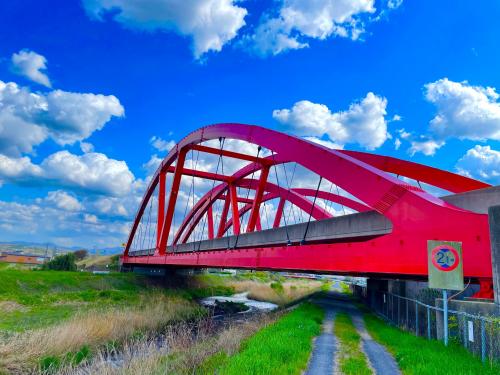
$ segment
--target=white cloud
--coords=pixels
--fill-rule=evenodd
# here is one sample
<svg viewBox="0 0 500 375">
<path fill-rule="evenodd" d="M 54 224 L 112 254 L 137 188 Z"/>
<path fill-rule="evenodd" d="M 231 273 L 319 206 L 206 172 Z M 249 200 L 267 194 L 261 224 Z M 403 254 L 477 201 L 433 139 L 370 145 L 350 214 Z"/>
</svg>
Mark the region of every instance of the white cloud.
<svg viewBox="0 0 500 375">
<path fill-rule="evenodd" d="M 411 137 L 411 133 L 406 131 L 403 127 L 402 129 L 398 129 L 397 132 L 401 138 L 402 139 L 406 140 L 410 138 Z"/>
<path fill-rule="evenodd" d="M 307 140 L 321 145 L 328 148 L 333 149 L 343 149 L 343 145 L 342 145 L 326 140 L 315 137 L 310 137 L 312 136 L 306 137 L 308 136 L 304 137 Z"/>
<path fill-rule="evenodd" d="M 379 147 L 389 138 L 385 116 L 386 112 L 387 100 L 370 92 L 361 101 L 351 104 L 347 111 L 333 112 L 325 105 L 313 103 L 307 100 L 299 101 L 290 109 L 273 110 L 273 117 L 280 122 L 290 126 L 293 131 L 299 135 L 306 136 L 313 136 L 321 138 L 327 136 L 334 142 L 342 145 L 348 143 L 357 143 L 369 150 Z"/>
<path fill-rule="evenodd" d="M 98 222 L 98 219 L 96 215 L 90 214 L 84 214 L 84 222 L 88 223 L 95 224 Z"/>
<path fill-rule="evenodd" d="M 425 85 L 425 96 L 427 100 L 435 105 L 437 109 L 437 113 L 430 123 L 430 129 L 435 135 L 441 139 L 456 137 L 461 139 L 482 140 L 491 139 L 500 140 L 500 110 L 499 95 L 493 87 L 472 86 L 467 81 L 461 82 L 455 82 L 444 78 L 437 81 Z"/>
<path fill-rule="evenodd" d="M 240 28 L 245 25 L 244 19 L 247 14 L 247 10 L 236 5 L 237 1 L 231 0 L 208 0 L 204 1 L 194 0 L 179 1 L 175 0 L 83 0 L 84 6 L 88 14 L 97 19 L 102 19 L 103 13 L 112 12 L 115 20 L 131 28 L 151 31 L 156 30 L 165 31 L 174 31 L 181 35 L 190 36 L 193 40 L 193 53 L 197 59 L 209 51 L 220 51 L 222 47 L 236 36 Z"/>
<path fill-rule="evenodd" d="M 47 157 L 41 164 L 46 179 L 55 181 L 59 184 L 64 186 L 75 187 L 87 190 L 115 196 L 125 195 L 131 190 L 134 180 L 134 176 L 129 170 L 127 165 L 124 161 L 120 161 L 108 158 L 105 154 L 99 153 L 89 153 L 79 156 L 72 154 L 65 150 L 53 154 Z"/>
<path fill-rule="evenodd" d="M 399 149 L 402 143 L 400 139 L 398 138 L 396 138 L 394 142 L 394 146 L 396 150 L 400 150 Z"/>
<path fill-rule="evenodd" d="M 331 0 L 321 1 L 299 0 L 284 0 L 280 9 L 275 17 L 266 14 L 252 35 L 246 37 L 246 42 L 255 53 L 262 56 L 275 55 L 291 49 L 297 49 L 307 47 L 308 38 L 323 40 L 333 36 L 345 37 L 355 40 L 364 32 L 364 25 L 359 16 L 363 14 L 375 13 L 374 0 Z"/>
<path fill-rule="evenodd" d="M 35 82 L 47 87 L 51 87 L 51 83 L 47 75 L 41 71 L 48 69 L 46 66 L 47 61 L 45 57 L 32 51 L 22 50 L 17 53 L 14 53 L 11 58 L 12 70 L 16 73 L 24 76 Z"/>
<path fill-rule="evenodd" d="M 130 225 L 128 221 L 112 220 L 102 220 L 91 213 L 86 215 L 78 211 L 67 210 L 59 208 L 43 199 L 36 203 L 24 204 L 13 202 L 0 201 L 0 235 L 4 241 L 24 239 L 28 236 L 37 242 L 53 242 L 70 246 L 84 246 L 91 247 L 95 245 L 101 247 L 117 247 L 126 240 Z"/>
<path fill-rule="evenodd" d="M 112 116 L 120 117 L 124 115 L 124 109 L 117 98 L 112 95 L 106 96 L 106 95 L 87 93 L 75 93 L 56 90 L 51 92 L 46 96 L 47 110 L 40 114 L 40 119 L 48 129 L 53 139 L 58 143 L 62 145 L 71 144 L 89 137 L 94 131 L 101 130 L 104 126 L 110 120 Z"/>
<path fill-rule="evenodd" d="M 87 153 L 92 152 L 94 151 L 94 147 L 91 143 L 85 142 L 80 142 L 80 148 L 83 153 Z"/>
<path fill-rule="evenodd" d="M 408 153 L 412 156 L 417 153 L 421 153 L 427 156 L 432 156 L 436 154 L 434 153 L 446 143 L 430 139 L 429 139 L 422 141 L 411 141 L 411 145 L 409 149 L 408 148 Z"/>
<path fill-rule="evenodd" d="M 34 165 L 28 157 L 12 158 L 0 154 L 0 181 L 7 181 L 15 183 L 36 183 L 40 185 L 54 184 L 107 195 L 118 196 L 126 195 L 132 190 L 135 179 L 125 162 L 108 158 L 105 154 L 97 153 L 89 153 L 79 156 L 64 150 L 50 155 L 42 161 L 40 165 Z"/>
<path fill-rule="evenodd" d="M 29 89 L 20 87 L 14 82 L 6 83 L 0 80 L 0 153 L 12 156 L 18 156 L 24 153 L 32 153 L 34 147 L 40 144 L 50 137 L 60 145 L 70 144 L 87 139 L 94 131 L 102 129 L 112 116 L 123 117 L 124 110 L 117 98 L 111 95 L 107 96 L 92 94 L 73 93 L 57 90 L 45 94 L 41 93 L 33 93 Z"/>
<path fill-rule="evenodd" d="M 391 9 L 396 9 L 400 7 L 402 5 L 403 1 L 404 0 L 388 0 L 387 5 L 388 8 Z"/>
<path fill-rule="evenodd" d="M 168 141 L 166 141 L 159 137 L 155 136 L 153 136 L 150 140 L 150 144 L 157 150 L 163 152 L 169 152 L 176 144 L 176 142 L 172 140 Z"/>
<path fill-rule="evenodd" d="M 456 167 L 458 172 L 469 177 L 475 178 L 483 180 L 488 180 L 496 184 L 500 183 L 500 151 L 493 150 L 489 145 L 485 146 L 477 145 L 473 148 L 468 150 L 464 156 L 458 161 Z"/>
<path fill-rule="evenodd" d="M 51 204 L 60 209 L 68 211 L 80 211 L 83 207 L 76 197 L 62 190 L 55 190 L 57 191 L 52 191 L 48 193 L 47 198 L 46 196 L 45 201 Z"/>
<path fill-rule="evenodd" d="M 15 180 L 19 181 L 30 180 L 35 177 L 41 176 L 43 172 L 40 166 L 34 165 L 28 157 L 13 158 L 0 154 L 0 185 L 4 181 Z"/>
</svg>

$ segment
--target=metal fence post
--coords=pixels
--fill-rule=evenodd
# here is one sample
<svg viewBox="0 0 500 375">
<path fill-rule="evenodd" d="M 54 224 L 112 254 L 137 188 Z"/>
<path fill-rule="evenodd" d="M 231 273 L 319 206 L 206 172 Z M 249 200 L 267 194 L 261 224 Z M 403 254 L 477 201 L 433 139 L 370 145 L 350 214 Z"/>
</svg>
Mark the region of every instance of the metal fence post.
<svg viewBox="0 0 500 375">
<path fill-rule="evenodd" d="M 444 339 L 444 343 L 446 347 L 448 344 L 448 307 L 447 292 L 448 291 L 443 289 L 443 319 Z"/>
<path fill-rule="evenodd" d="M 400 311 L 401 299 L 398 295 L 398 310 L 397 314 L 398 320 L 398 324 L 399 328 L 401 326 L 400 323 Z"/>
<path fill-rule="evenodd" d="M 416 336 L 418 336 L 418 303 L 416 299 L 415 301 L 415 328 Z"/>
<path fill-rule="evenodd" d="M 431 308 L 427 307 L 427 334 L 429 341 L 431 338 L 431 333 L 430 316 L 430 309 Z"/>
<path fill-rule="evenodd" d="M 485 362 L 486 360 L 486 342 L 485 327 L 485 323 L 484 319 L 481 319 L 481 354 L 482 362 Z"/>
<path fill-rule="evenodd" d="M 406 327 L 409 331 L 409 306 L 408 308 L 409 304 L 409 299 L 404 300 L 406 301 Z"/>
</svg>

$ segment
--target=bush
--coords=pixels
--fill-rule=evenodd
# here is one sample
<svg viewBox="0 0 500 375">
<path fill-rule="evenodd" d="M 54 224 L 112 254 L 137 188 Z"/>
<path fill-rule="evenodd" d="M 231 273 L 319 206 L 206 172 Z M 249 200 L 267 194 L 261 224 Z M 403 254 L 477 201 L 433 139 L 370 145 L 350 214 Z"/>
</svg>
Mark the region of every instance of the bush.
<svg viewBox="0 0 500 375">
<path fill-rule="evenodd" d="M 43 269 L 48 270 L 71 271 L 76 271 L 77 267 L 75 261 L 75 253 L 68 253 L 66 254 L 57 256 L 48 262 L 44 264 Z"/>
<path fill-rule="evenodd" d="M 84 249 L 80 250 L 78 250 L 73 253 L 75 256 L 76 260 L 82 260 L 88 256 L 88 251 Z"/>
</svg>

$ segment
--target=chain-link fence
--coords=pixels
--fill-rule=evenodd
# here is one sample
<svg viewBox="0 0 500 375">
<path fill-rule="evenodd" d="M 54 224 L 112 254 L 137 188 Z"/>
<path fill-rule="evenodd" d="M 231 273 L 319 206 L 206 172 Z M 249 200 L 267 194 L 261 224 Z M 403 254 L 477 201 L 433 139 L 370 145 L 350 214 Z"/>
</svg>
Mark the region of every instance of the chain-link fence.
<svg viewBox="0 0 500 375">
<path fill-rule="evenodd" d="M 444 312 L 442 305 L 442 300 L 436 300 L 439 306 L 432 306 L 430 301 L 421 301 L 388 292 L 374 291 L 367 295 L 366 288 L 357 286 L 354 291 L 356 295 L 362 299 L 376 313 L 400 328 L 411 332 L 418 336 L 422 336 L 430 339 L 444 340 L 445 335 Z M 461 311 L 457 311 L 449 308 L 447 332 L 449 342 L 461 345 L 474 354 L 481 358 L 484 362 L 488 360 L 492 362 L 500 360 L 500 318 L 488 316 L 476 315 Z"/>
</svg>

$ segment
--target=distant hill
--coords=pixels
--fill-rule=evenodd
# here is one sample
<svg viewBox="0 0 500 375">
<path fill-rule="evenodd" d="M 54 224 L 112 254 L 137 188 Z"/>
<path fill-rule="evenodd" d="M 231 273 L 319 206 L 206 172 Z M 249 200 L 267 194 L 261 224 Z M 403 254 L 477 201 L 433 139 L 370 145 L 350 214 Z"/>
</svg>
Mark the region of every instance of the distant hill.
<svg viewBox="0 0 500 375">
<path fill-rule="evenodd" d="M 49 253 L 52 253 L 55 249 L 58 253 L 62 253 L 79 250 L 87 250 L 90 254 L 111 255 L 119 254 L 123 252 L 123 247 L 113 247 L 90 249 L 80 246 L 73 246 L 69 247 L 65 246 L 60 246 L 54 243 L 44 243 L 24 241 L 0 241 L 0 251 L 6 251 L 21 250 L 25 252 L 28 251 L 32 252 L 41 253 L 45 252 L 48 246 Z"/>
</svg>

